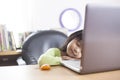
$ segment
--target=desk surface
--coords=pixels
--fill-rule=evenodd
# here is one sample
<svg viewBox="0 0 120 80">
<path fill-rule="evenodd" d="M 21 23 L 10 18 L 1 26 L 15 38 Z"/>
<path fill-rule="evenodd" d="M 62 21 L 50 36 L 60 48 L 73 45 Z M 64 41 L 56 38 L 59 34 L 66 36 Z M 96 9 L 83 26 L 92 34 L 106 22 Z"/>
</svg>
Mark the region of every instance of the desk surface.
<svg viewBox="0 0 120 80">
<path fill-rule="evenodd" d="M 29 65 L 25 66 L 12 66 L 0 67 L 0 80 L 120 80 L 120 70 L 107 72 L 98 73 L 94 73 L 90 74 L 81 75 L 66 68 L 61 66 L 55 66 L 50 69 L 52 70 L 46 71 L 41 71 L 38 67 L 38 65 Z"/>
<path fill-rule="evenodd" d="M 16 50 L 18 51 L 0 51 L 0 56 L 13 55 L 20 55 L 21 54 L 21 50 Z"/>
</svg>

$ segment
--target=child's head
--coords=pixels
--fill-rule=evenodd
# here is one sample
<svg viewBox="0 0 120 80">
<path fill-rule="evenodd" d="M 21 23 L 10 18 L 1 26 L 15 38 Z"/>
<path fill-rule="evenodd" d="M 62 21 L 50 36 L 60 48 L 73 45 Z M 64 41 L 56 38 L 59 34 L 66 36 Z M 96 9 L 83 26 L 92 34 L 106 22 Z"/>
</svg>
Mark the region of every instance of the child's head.
<svg viewBox="0 0 120 80">
<path fill-rule="evenodd" d="M 66 50 L 66 54 L 71 57 L 76 58 L 81 58 L 81 46 L 80 42 L 76 39 L 74 39 L 70 41 L 67 46 Z"/>
<path fill-rule="evenodd" d="M 82 30 L 78 31 L 77 31 L 71 34 L 67 39 L 64 45 L 61 49 L 61 51 L 66 52 L 67 55 L 71 57 L 78 58 L 82 57 L 81 56 L 81 43 L 80 43 L 82 39 Z"/>
</svg>

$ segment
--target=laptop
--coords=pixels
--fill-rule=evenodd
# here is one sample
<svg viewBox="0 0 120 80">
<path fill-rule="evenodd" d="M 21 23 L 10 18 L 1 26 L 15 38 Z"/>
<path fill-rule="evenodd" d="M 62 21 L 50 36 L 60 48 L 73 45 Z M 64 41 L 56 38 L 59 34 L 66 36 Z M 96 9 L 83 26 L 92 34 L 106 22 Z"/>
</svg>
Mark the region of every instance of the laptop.
<svg viewBox="0 0 120 80">
<path fill-rule="evenodd" d="M 110 5 L 105 5 L 91 4 L 87 4 L 86 6 L 84 27 L 83 36 L 83 43 L 82 56 L 80 60 L 63 60 L 61 61 L 62 65 L 66 66 L 67 67 L 72 70 L 81 74 L 91 73 L 107 71 L 116 70 L 120 69 L 120 34 L 120 6 L 114 5 L 108 6 Z"/>
</svg>

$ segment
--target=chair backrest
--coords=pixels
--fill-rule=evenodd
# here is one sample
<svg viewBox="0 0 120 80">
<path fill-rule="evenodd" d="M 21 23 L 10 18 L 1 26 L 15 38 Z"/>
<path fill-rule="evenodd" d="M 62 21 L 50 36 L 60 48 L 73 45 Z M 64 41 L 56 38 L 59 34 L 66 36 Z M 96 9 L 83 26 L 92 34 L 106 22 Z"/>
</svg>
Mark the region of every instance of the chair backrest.
<svg viewBox="0 0 120 80">
<path fill-rule="evenodd" d="M 59 48 L 62 47 L 62 46 L 67 38 L 67 35 L 59 31 L 51 30 L 46 30 L 44 31 L 40 31 L 33 33 L 27 37 L 23 44 L 22 49 L 22 58 L 25 60 L 26 64 L 37 64 L 37 61 L 40 55 L 44 53 L 47 49 L 55 47 L 55 48 Z"/>
</svg>

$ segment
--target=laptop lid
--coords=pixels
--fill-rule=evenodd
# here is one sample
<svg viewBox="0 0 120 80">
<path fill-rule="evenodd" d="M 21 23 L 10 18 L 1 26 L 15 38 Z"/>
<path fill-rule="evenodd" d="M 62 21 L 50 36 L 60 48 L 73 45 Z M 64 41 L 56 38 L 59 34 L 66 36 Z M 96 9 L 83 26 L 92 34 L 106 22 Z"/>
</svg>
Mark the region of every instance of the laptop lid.
<svg viewBox="0 0 120 80">
<path fill-rule="evenodd" d="M 81 73 L 87 73 L 98 72 L 112 70 L 120 69 L 120 35 L 120 6 L 114 5 L 110 6 L 106 5 L 90 4 L 89 3 L 86 7 L 84 28 L 83 37 L 83 49 L 81 63 L 82 68 Z"/>
</svg>

